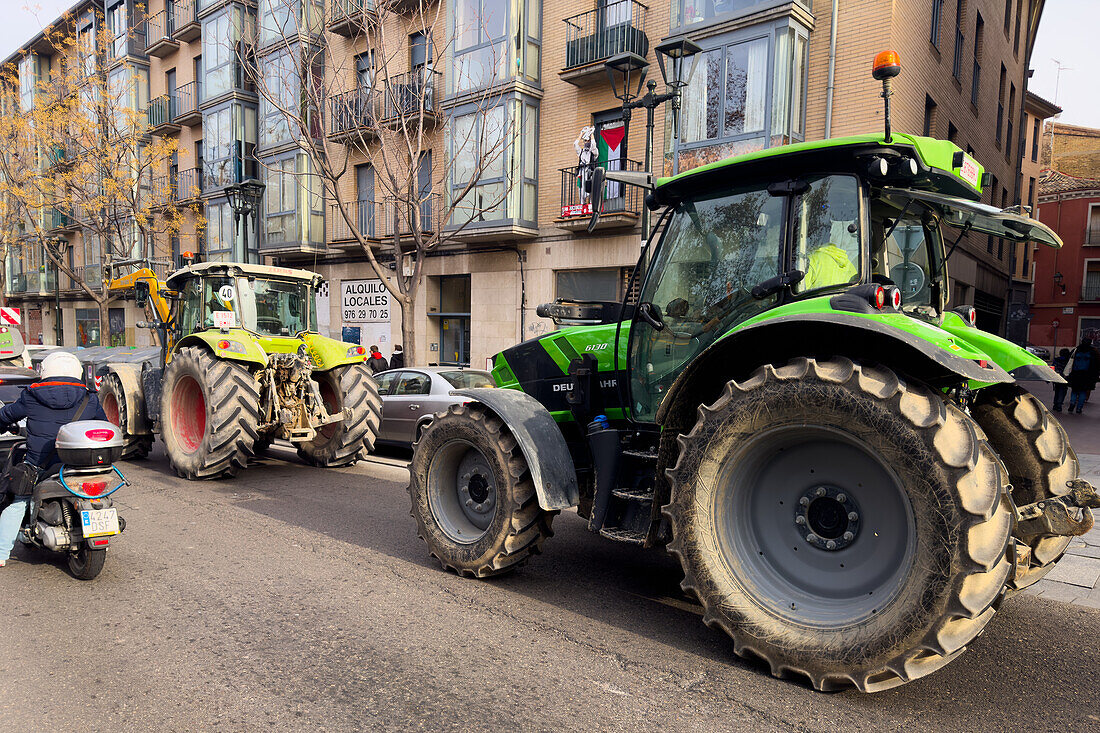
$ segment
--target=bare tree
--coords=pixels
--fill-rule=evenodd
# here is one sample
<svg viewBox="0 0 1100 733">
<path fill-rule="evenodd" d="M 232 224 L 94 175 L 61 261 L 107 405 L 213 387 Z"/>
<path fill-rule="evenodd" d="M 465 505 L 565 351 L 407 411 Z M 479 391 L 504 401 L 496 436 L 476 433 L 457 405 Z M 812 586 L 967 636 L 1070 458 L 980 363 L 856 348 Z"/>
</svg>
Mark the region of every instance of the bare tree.
<svg viewBox="0 0 1100 733">
<path fill-rule="evenodd" d="M 348 239 L 357 242 L 371 267 L 400 308 L 402 341 L 409 363 L 416 363 L 415 307 L 427 255 L 455 241 L 467 225 L 503 205 L 509 196 L 510 184 L 483 185 L 484 178 L 514 179 L 503 171 L 508 138 L 519 130 L 514 108 L 504 106 L 496 80 L 502 77 L 502 47 L 489 47 L 476 69 L 465 69 L 464 113 L 447 132 L 454 155 L 442 154 L 445 140 L 440 104 L 444 93 L 441 67 L 454 48 L 456 33 L 447 30 L 445 4 L 403 0 L 331 0 L 329 19 L 350 30 L 345 41 L 330 35 L 325 44 L 300 43 L 298 29 L 317 31 L 323 24 L 316 5 L 278 0 L 262 0 L 260 12 L 260 44 L 263 52 L 253 79 L 261 101 L 261 132 L 295 141 L 310 161 L 310 175 L 319 183 Z M 348 183 L 358 163 L 372 166 L 374 178 L 373 196 Z M 420 38 L 421 46 L 410 50 L 409 37 Z"/>
</svg>

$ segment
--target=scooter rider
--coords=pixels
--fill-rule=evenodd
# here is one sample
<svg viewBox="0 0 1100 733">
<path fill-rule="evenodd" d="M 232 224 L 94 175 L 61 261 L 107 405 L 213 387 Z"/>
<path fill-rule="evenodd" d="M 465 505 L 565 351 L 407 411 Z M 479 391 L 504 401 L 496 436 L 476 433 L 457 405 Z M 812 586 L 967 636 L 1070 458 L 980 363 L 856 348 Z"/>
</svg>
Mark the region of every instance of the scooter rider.
<svg viewBox="0 0 1100 733">
<path fill-rule="evenodd" d="M 44 358 L 41 367 L 41 380 L 25 389 L 15 402 L 0 408 L 0 432 L 7 431 L 25 417 L 27 434 L 27 451 L 24 462 L 13 467 L 11 475 L 2 479 L 7 485 L 7 492 L 13 494 L 12 502 L 0 513 L 0 568 L 5 565 L 13 547 L 35 485 L 40 475 L 48 474 L 60 464 L 54 445 L 59 429 L 66 424 L 79 419 L 102 420 L 108 419 L 97 397 L 82 382 L 82 365 L 75 356 L 66 352 L 54 352 Z"/>
</svg>

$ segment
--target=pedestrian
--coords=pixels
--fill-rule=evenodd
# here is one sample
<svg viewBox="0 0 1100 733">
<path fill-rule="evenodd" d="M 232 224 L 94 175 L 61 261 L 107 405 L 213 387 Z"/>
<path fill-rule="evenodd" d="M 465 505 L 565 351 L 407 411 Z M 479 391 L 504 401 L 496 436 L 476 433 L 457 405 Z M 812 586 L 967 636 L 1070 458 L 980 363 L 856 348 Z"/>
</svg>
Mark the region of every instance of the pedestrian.
<svg viewBox="0 0 1100 733">
<path fill-rule="evenodd" d="M 1060 384 L 1054 384 L 1054 397 L 1053 408 L 1054 412 L 1062 412 L 1065 399 L 1068 389 L 1068 383 L 1062 383 Z M 1062 348 L 1054 359 L 1053 364 L 1054 370 L 1061 376 L 1066 369 L 1070 354 L 1070 349 L 1066 348 Z"/>
<path fill-rule="evenodd" d="M 370 345 L 370 355 L 366 362 L 373 374 L 388 370 L 389 366 L 387 361 L 380 353 L 377 345 Z"/>
<path fill-rule="evenodd" d="M 1087 392 L 1095 384 L 1094 377 L 1094 365 L 1097 359 L 1096 352 L 1092 347 L 1091 339 L 1085 337 L 1078 346 L 1070 353 L 1063 375 L 1068 379 L 1070 392 L 1069 412 L 1081 414 L 1084 405 Z"/>
<path fill-rule="evenodd" d="M 399 344 L 395 345 L 390 359 L 389 366 L 390 369 L 394 369 L 403 368 L 405 365 L 405 360 L 403 351 L 403 347 Z"/>
<path fill-rule="evenodd" d="M 59 429 L 67 423 L 81 419 L 107 420 L 106 415 L 96 396 L 82 383 L 83 369 L 79 360 L 69 352 L 53 352 L 43 359 L 41 366 L 41 380 L 27 387 L 14 402 L 0 409 L 0 432 L 6 432 L 21 420 L 26 419 L 27 449 L 24 461 L 11 469 L 11 474 L 4 477 L 4 491 L 0 503 L 9 502 L 0 514 L 0 568 L 5 565 L 12 550 L 39 475 L 55 470 L 60 463 L 55 448 L 55 442 Z"/>
<path fill-rule="evenodd" d="M 1092 357 L 1092 365 L 1090 379 L 1090 385 L 1086 391 L 1085 399 L 1085 403 L 1088 403 L 1092 392 L 1096 387 L 1098 381 L 1100 381 L 1100 354 L 1095 345 L 1091 345 Z"/>
</svg>

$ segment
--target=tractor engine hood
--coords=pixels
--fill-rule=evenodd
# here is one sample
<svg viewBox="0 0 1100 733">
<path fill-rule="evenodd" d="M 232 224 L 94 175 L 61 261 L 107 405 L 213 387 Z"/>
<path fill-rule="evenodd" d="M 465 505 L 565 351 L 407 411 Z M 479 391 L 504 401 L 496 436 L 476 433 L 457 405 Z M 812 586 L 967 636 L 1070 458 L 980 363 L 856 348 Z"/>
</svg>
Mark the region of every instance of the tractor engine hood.
<svg viewBox="0 0 1100 733">
<path fill-rule="evenodd" d="M 1015 242 L 1026 242 L 1031 241 L 1058 248 L 1062 247 L 1062 240 L 1054 231 L 1036 219 L 983 204 L 935 192 L 897 188 L 884 188 L 881 194 L 885 197 L 920 201 L 932 207 L 940 216 L 943 223 L 949 226 L 987 234 Z"/>
</svg>

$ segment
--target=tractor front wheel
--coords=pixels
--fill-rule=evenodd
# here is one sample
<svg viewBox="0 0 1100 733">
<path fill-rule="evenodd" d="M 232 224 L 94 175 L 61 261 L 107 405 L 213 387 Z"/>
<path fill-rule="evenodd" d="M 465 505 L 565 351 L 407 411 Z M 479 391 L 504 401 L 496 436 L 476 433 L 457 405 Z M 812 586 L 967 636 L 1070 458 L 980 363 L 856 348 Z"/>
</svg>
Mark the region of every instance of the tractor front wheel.
<svg viewBox="0 0 1100 733">
<path fill-rule="evenodd" d="M 672 526 L 671 552 L 680 559 L 685 575 L 682 588 L 695 594 L 704 607 L 704 622 L 731 635 L 737 654 L 763 659 L 776 676 L 801 675 L 822 691 L 854 686 L 863 691 L 877 691 L 903 684 L 938 669 L 961 653 L 993 617 L 1011 566 L 1006 554 L 1012 517 L 1004 496 L 1008 473 L 974 421 L 930 389 L 905 382 L 887 368 L 858 365 L 842 357 L 824 361 L 800 358 L 780 367 L 764 366 L 743 382 L 729 382 L 717 402 L 701 408 L 693 430 L 680 438 L 679 462 L 668 473 L 672 501 L 663 509 Z"/>
<path fill-rule="evenodd" d="M 376 385 L 365 363 L 356 363 L 315 375 L 325 407 L 330 415 L 349 408 L 352 414 L 343 420 L 320 427 L 314 439 L 299 446 L 298 454 L 302 460 L 314 466 L 333 467 L 350 465 L 363 458 L 373 447 L 381 420 L 381 402 Z"/>
<path fill-rule="evenodd" d="M 184 347 L 175 354 L 165 370 L 163 393 L 161 403 L 161 430 L 167 453 L 177 474 L 188 479 L 208 479 L 234 475 L 245 466 L 253 453 L 259 419 L 259 392 L 256 380 L 243 366 L 230 361 L 219 359 L 204 349 L 197 347 Z"/>
<path fill-rule="evenodd" d="M 427 428 L 413 449 L 409 490 L 419 535 L 444 568 L 465 576 L 484 577 L 502 574 L 515 568 L 539 550 L 544 540 L 552 535 L 551 524 L 555 512 L 546 512 L 540 507 L 529 469 L 517 442 L 503 422 L 480 404 L 452 405 L 440 415 Z"/>
<path fill-rule="evenodd" d="M 103 379 L 98 394 L 99 400 L 109 421 L 120 428 L 124 436 L 123 460 L 147 457 L 152 448 L 153 438 L 151 434 L 137 435 L 130 433 L 133 427 L 129 410 L 121 379 L 115 373 L 109 373 Z"/>
<path fill-rule="evenodd" d="M 971 412 L 988 436 L 990 442 L 1007 467 L 1015 505 L 1021 506 L 1068 493 L 1067 482 L 1078 478 L 1079 464 L 1064 428 L 1040 400 L 1017 386 L 1003 385 L 981 390 Z M 1046 537 L 1032 540 L 1030 561 L 1026 567 L 1018 569 L 1009 587 L 1014 591 L 1028 587 L 1046 575 L 1063 555 L 1071 541 L 1071 537 Z"/>
</svg>

